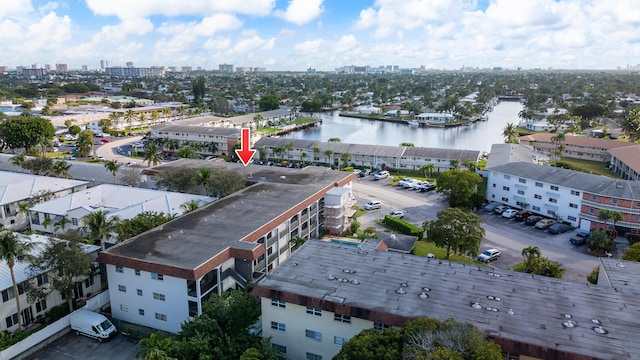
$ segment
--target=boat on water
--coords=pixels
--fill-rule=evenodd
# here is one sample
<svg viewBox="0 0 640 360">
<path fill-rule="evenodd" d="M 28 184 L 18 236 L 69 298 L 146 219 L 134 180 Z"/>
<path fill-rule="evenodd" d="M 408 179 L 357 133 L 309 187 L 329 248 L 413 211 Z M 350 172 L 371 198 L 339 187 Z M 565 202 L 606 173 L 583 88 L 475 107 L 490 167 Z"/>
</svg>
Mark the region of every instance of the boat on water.
<svg viewBox="0 0 640 360">
<path fill-rule="evenodd" d="M 419 126 L 419 122 L 418 122 L 414 120 L 410 120 L 406 122 L 408 123 L 407 124 L 411 127 L 417 127 Z"/>
</svg>

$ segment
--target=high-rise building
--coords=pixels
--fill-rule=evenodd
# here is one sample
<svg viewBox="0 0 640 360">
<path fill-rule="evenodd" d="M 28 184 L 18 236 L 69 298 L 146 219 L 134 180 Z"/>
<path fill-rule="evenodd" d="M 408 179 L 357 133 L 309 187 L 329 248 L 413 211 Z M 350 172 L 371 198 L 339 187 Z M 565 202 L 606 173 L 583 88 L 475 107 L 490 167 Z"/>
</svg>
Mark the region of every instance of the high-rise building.
<svg viewBox="0 0 640 360">
<path fill-rule="evenodd" d="M 45 64 L 44 70 L 45 69 L 47 71 L 51 71 L 51 65 L 49 64 Z"/>
<path fill-rule="evenodd" d="M 57 72 L 67 72 L 68 70 L 67 64 L 56 64 L 55 67 Z"/>
<path fill-rule="evenodd" d="M 110 66 L 109 61 L 107 60 L 100 60 L 100 67 L 102 71 L 103 69 L 103 71 Z"/>
<path fill-rule="evenodd" d="M 22 67 L 21 72 L 24 77 L 29 78 L 43 78 L 45 73 L 45 70 L 41 68 L 36 69 L 24 67 Z"/>
<path fill-rule="evenodd" d="M 126 63 L 126 67 L 131 68 L 135 67 L 134 66 L 133 62 L 129 61 L 127 62 Z"/>
<path fill-rule="evenodd" d="M 4 73 L 8 72 L 8 67 L 6 66 L 0 66 L 0 73 Z"/>
<path fill-rule="evenodd" d="M 88 66 L 86 65 L 82 65 L 81 69 L 82 69 L 83 72 L 87 72 L 88 70 Z"/>
<path fill-rule="evenodd" d="M 139 78 L 148 77 L 155 77 L 164 75 L 164 69 L 155 67 L 149 68 L 140 68 L 131 66 L 133 67 L 113 67 L 105 68 L 105 72 L 107 75 L 125 77 L 141 77 Z"/>
<path fill-rule="evenodd" d="M 234 71 L 234 65 L 232 64 L 219 64 L 219 70 L 220 72 L 229 73 L 233 73 Z"/>
</svg>

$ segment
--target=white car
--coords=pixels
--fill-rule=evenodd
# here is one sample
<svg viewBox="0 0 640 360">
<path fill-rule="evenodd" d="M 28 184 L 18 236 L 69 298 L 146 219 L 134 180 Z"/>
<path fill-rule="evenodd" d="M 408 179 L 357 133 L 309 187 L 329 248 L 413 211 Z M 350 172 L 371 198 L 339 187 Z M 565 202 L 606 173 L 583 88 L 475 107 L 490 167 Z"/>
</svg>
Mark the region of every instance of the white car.
<svg viewBox="0 0 640 360">
<path fill-rule="evenodd" d="M 487 263 L 491 261 L 499 259 L 501 252 L 497 249 L 493 248 L 495 249 L 490 249 L 483 251 L 479 256 L 478 254 L 477 260 L 482 262 Z"/>
<path fill-rule="evenodd" d="M 400 180 L 399 180 L 397 184 L 398 186 L 403 187 L 404 187 L 407 182 L 414 181 L 413 179 L 409 178 L 404 178 Z"/>
<path fill-rule="evenodd" d="M 426 183 L 422 181 L 417 181 L 413 183 L 413 189 L 416 190 L 420 190 L 423 186 Z"/>
<path fill-rule="evenodd" d="M 382 171 L 380 172 L 375 174 L 374 177 L 375 180 L 381 180 L 387 178 L 389 176 L 389 172 L 387 171 Z"/>
<path fill-rule="evenodd" d="M 370 201 L 363 206 L 364 211 L 365 210 L 369 210 L 380 209 L 381 207 L 381 203 L 382 202 L 373 200 L 374 201 Z"/>
<path fill-rule="evenodd" d="M 404 188 L 413 188 L 414 186 L 418 181 L 414 179 L 408 179 L 403 185 Z"/>
<path fill-rule="evenodd" d="M 514 217 L 518 211 L 519 210 L 513 209 L 507 209 L 502 212 L 502 216 L 510 219 Z"/>
<path fill-rule="evenodd" d="M 388 215 L 389 215 L 396 218 L 403 219 L 405 214 L 405 212 L 401 210 L 393 210 L 395 211 L 391 211 Z"/>
</svg>

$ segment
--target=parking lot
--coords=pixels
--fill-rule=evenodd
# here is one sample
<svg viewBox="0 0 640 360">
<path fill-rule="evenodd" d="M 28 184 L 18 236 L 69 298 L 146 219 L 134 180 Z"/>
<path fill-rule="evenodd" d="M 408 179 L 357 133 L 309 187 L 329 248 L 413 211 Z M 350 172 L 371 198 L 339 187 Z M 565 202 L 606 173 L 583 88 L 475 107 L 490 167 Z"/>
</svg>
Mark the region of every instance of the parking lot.
<svg viewBox="0 0 640 360">
<path fill-rule="evenodd" d="M 69 332 L 61 338 L 46 346 L 42 351 L 27 358 L 29 360 L 58 360 L 81 359 L 104 360 L 128 360 L 135 359 L 135 354 L 141 347 L 135 339 L 119 334 L 108 342 L 100 343 L 94 339 L 83 336 L 76 336 L 73 332 Z"/>
<path fill-rule="evenodd" d="M 567 271 L 562 278 L 582 282 L 586 282 L 586 277 L 599 262 L 598 258 L 587 253 L 587 245 L 576 247 L 569 242 L 569 238 L 576 234 L 576 230 L 561 234 L 551 234 L 546 230 L 538 229 L 533 226 L 528 226 L 514 219 L 508 219 L 492 212 L 488 213 L 480 209 L 475 213 L 483 219 L 483 223 L 486 233 L 480 247 L 481 251 L 490 248 L 498 248 L 502 253 L 500 259 L 492 262 L 491 265 L 500 268 L 507 269 L 523 261 L 522 250 L 529 246 L 536 246 L 541 249 L 542 256 L 547 257 L 551 260 L 560 262 Z M 435 192 L 429 192 L 423 193 L 394 186 L 390 186 L 391 179 L 375 181 L 372 176 L 367 176 L 354 183 L 354 191 L 358 200 L 357 204 L 361 207 L 370 200 L 379 200 L 382 204 L 381 209 L 370 211 L 358 219 L 363 227 L 375 225 L 374 220 L 382 218 L 392 210 L 405 210 L 405 220 L 419 226 L 426 220 L 435 219 L 438 211 L 448 206 L 446 198 Z M 619 258 L 624 251 L 626 239 L 617 239 L 617 246 L 613 256 Z"/>
</svg>

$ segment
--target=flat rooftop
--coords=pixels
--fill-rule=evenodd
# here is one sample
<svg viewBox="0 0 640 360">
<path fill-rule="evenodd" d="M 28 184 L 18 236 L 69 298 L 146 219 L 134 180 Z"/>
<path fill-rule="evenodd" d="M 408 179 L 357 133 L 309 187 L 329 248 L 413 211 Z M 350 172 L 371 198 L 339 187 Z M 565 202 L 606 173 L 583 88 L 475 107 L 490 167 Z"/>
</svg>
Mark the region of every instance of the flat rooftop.
<svg viewBox="0 0 640 360">
<path fill-rule="evenodd" d="M 471 323 L 492 336 L 563 352 L 581 354 L 604 359 L 640 359 L 640 299 L 634 294 L 626 294 L 613 288 L 490 268 L 483 266 L 474 266 L 390 252 L 376 251 L 377 241 L 367 240 L 359 247 L 312 240 L 305 243 L 283 264 L 257 283 L 254 288 L 254 294 L 267 297 L 281 296 L 293 302 L 309 297 L 318 304 L 337 303 L 336 309 L 350 309 L 353 316 L 372 314 L 391 314 L 386 318 L 409 319 L 428 317 L 443 320 L 450 318 Z M 600 334 L 593 330 L 597 319 L 607 334 Z M 568 320 L 574 321 L 575 328 L 566 328 L 562 324 Z"/>
</svg>

